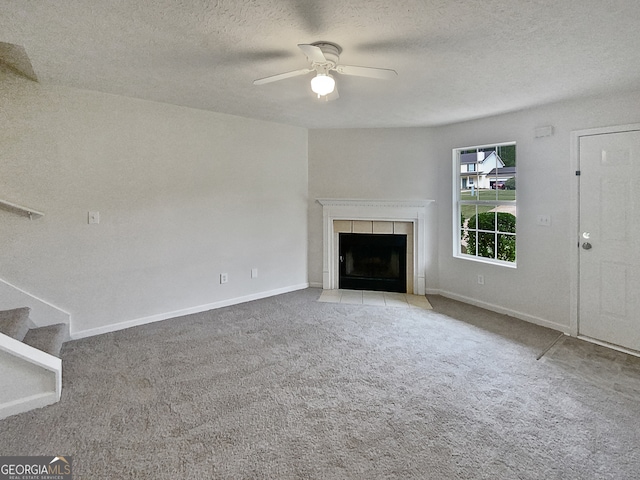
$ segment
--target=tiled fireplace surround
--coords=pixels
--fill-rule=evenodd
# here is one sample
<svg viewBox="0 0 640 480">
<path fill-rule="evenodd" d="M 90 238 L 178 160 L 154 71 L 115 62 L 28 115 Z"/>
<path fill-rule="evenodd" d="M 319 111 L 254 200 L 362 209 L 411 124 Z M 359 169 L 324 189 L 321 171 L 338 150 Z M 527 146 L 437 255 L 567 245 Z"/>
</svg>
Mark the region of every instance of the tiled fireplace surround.
<svg viewBox="0 0 640 480">
<path fill-rule="evenodd" d="M 317 199 L 323 207 L 323 289 L 337 289 L 339 274 L 338 251 L 339 233 L 407 234 L 407 293 L 425 295 L 425 217 L 427 205 L 433 201 L 427 200 L 405 201 L 334 199 Z"/>
</svg>

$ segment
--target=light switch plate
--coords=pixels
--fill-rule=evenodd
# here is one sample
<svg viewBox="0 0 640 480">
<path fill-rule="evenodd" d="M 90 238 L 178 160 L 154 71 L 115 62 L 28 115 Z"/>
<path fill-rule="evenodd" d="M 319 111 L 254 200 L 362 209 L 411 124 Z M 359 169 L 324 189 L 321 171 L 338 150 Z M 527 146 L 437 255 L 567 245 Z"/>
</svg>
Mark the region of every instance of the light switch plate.
<svg viewBox="0 0 640 480">
<path fill-rule="evenodd" d="M 97 211 L 89 211 L 88 214 L 88 223 L 91 224 L 99 224 L 100 222 L 100 213 Z"/>
</svg>

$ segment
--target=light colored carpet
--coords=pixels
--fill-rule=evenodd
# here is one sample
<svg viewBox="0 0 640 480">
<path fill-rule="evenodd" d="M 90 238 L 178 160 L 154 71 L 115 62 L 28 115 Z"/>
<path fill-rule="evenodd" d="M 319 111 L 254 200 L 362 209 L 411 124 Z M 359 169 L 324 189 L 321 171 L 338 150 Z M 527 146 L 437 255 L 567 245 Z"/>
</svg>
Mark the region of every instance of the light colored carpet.
<svg viewBox="0 0 640 480">
<path fill-rule="evenodd" d="M 2 455 L 72 455 L 76 479 L 606 479 L 638 479 L 640 434 L 636 426 L 640 407 L 640 360 L 572 339 L 560 341 L 538 362 L 535 358 L 558 336 L 557 332 L 438 297 L 429 297 L 434 309 L 393 308 L 318 302 L 320 289 L 307 290 L 67 343 L 63 349 L 64 387 L 61 403 L 0 421 L 0 451 Z"/>
<path fill-rule="evenodd" d="M 413 308 L 432 309 L 431 305 L 425 296 L 400 293 L 396 293 L 372 291 L 333 289 L 331 290 L 322 290 L 320 297 L 318 299 L 319 302 L 377 306 L 397 307 L 406 308 Z"/>
</svg>

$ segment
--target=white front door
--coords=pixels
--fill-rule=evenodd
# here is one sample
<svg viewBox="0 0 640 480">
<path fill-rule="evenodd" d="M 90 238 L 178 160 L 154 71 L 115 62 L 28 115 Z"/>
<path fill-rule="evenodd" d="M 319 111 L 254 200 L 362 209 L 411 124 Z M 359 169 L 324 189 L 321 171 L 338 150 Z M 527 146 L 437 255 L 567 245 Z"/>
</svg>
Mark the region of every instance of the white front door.
<svg viewBox="0 0 640 480">
<path fill-rule="evenodd" d="M 640 130 L 582 136 L 579 139 L 579 161 L 580 177 L 579 200 L 579 275 L 578 330 L 579 335 L 635 350 L 640 352 Z"/>
</svg>

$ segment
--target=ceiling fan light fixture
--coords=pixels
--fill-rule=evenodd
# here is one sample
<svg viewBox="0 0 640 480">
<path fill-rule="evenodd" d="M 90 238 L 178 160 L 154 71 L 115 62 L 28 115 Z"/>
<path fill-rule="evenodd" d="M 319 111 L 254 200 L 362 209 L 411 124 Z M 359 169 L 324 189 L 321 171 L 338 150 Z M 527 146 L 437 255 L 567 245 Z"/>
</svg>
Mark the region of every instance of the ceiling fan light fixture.
<svg viewBox="0 0 640 480">
<path fill-rule="evenodd" d="M 331 75 L 322 73 L 318 73 L 311 81 L 311 90 L 319 96 L 325 96 L 333 92 L 335 88 L 335 80 Z"/>
<path fill-rule="evenodd" d="M 291 71 L 254 80 L 254 85 L 261 85 L 308 74 L 314 71 L 315 75 L 311 80 L 311 90 L 321 99 L 328 101 L 339 98 L 336 82 L 329 72 L 336 72 L 341 75 L 345 75 L 378 79 L 392 79 L 398 75 L 395 70 L 372 67 L 345 65 L 339 64 L 339 56 L 342 51 L 340 46 L 330 42 L 323 41 L 310 44 L 299 44 L 298 46 L 306 56 L 310 64 L 307 68 Z"/>
</svg>

